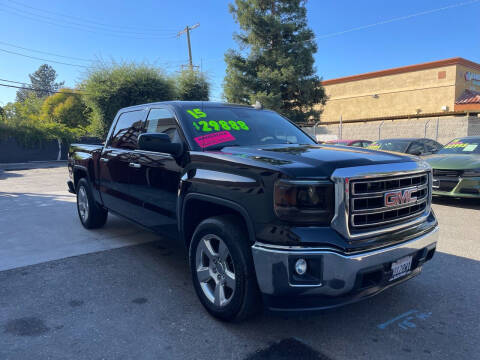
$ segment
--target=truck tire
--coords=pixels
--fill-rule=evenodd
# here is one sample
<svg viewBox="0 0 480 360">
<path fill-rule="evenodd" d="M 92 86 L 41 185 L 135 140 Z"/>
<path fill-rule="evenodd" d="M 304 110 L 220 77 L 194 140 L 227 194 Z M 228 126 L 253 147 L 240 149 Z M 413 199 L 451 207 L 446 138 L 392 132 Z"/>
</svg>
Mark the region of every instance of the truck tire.
<svg viewBox="0 0 480 360">
<path fill-rule="evenodd" d="M 107 222 L 108 211 L 102 207 L 94 200 L 90 185 L 90 184 L 86 178 L 81 178 L 78 182 L 76 189 L 77 199 L 77 209 L 80 220 L 83 226 L 88 229 L 94 229 L 102 227 Z"/>
<path fill-rule="evenodd" d="M 259 291 L 252 257 L 246 236 L 246 231 L 239 220 L 234 215 L 224 215 L 206 219 L 198 225 L 193 235 L 189 250 L 189 261 L 194 287 L 198 297 L 209 313 L 219 319 L 226 321 L 240 321 L 251 316 L 262 309 Z"/>
</svg>

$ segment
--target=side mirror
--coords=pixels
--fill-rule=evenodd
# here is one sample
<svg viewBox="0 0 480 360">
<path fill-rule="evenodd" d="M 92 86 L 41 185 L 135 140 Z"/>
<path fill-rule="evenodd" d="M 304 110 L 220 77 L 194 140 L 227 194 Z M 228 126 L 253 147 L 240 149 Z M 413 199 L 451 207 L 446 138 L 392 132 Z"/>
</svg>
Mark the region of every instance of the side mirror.
<svg viewBox="0 0 480 360">
<path fill-rule="evenodd" d="M 164 133 L 145 133 L 138 136 L 138 146 L 140 150 L 158 152 L 171 154 L 173 157 L 177 157 L 181 155 L 183 151 L 183 147 L 181 143 L 172 143 L 168 135 Z"/>
<path fill-rule="evenodd" d="M 411 151 L 410 154 L 415 156 L 419 156 L 423 154 L 422 153 L 420 150 L 413 150 L 415 151 Z"/>
</svg>

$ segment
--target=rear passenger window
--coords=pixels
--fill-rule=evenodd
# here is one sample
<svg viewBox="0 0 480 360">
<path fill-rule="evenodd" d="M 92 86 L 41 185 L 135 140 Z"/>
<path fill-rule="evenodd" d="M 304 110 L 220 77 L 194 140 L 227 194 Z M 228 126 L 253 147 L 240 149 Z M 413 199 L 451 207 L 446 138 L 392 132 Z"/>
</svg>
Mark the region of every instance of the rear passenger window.
<svg viewBox="0 0 480 360">
<path fill-rule="evenodd" d="M 170 138 L 171 142 L 180 142 L 177 126 L 173 113 L 166 109 L 155 108 L 150 110 L 146 123 L 146 132 L 153 133 L 166 133 Z"/>
<path fill-rule="evenodd" d="M 139 110 L 135 111 L 127 112 L 121 114 L 118 120 L 113 134 L 110 142 L 110 146 L 116 148 L 129 149 L 133 150 L 137 148 L 137 144 L 138 136 L 141 132 L 143 127 L 143 118 L 144 114 L 143 110 Z"/>
</svg>

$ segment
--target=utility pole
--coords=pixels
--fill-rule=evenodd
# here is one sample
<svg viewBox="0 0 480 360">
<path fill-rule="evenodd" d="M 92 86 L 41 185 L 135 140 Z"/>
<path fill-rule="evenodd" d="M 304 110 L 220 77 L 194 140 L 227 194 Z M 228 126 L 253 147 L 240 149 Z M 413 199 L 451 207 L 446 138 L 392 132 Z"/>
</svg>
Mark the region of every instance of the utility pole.
<svg viewBox="0 0 480 360">
<path fill-rule="evenodd" d="M 191 50 L 190 31 L 196 28 L 200 25 L 198 22 L 196 25 L 190 26 L 187 25 L 184 29 L 177 34 L 177 37 L 179 37 L 184 33 L 188 34 L 187 35 L 188 50 L 189 56 L 189 66 L 191 71 L 193 68 L 192 54 Z"/>
</svg>

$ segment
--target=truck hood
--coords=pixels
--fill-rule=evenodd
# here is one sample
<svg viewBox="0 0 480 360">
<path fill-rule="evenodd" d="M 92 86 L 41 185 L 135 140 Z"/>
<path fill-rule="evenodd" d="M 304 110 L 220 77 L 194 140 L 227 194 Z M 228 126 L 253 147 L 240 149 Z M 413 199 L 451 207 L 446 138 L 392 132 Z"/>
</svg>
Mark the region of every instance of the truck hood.
<svg viewBox="0 0 480 360">
<path fill-rule="evenodd" d="M 476 154 L 438 154 L 425 157 L 424 158 L 429 164 L 432 168 L 436 169 L 455 170 L 463 170 L 467 169 L 480 168 L 480 155 Z"/>
<path fill-rule="evenodd" d="M 252 161 L 258 166 L 264 166 L 277 168 L 293 177 L 329 177 L 335 169 L 340 168 L 378 164 L 406 162 L 415 161 L 415 158 L 408 155 L 378 151 L 361 148 L 342 146 L 314 145 L 300 145 L 291 144 L 287 145 L 278 145 L 238 147 L 225 147 L 221 151 L 215 153 L 230 157 L 235 157 L 235 161 L 242 162 L 241 159 L 253 165 Z"/>
</svg>

